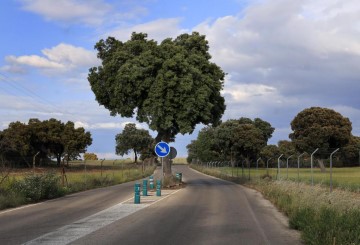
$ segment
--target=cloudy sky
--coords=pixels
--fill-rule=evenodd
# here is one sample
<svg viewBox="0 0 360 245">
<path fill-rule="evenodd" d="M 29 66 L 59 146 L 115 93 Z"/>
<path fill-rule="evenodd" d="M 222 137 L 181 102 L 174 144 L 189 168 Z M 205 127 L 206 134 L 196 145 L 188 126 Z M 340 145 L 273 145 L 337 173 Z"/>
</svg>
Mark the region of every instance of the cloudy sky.
<svg viewBox="0 0 360 245">
<path fill-rule="evenodd" d="M 137 122 L 131 118 L 112 117 L 106 109 L 98 104 L 87 80 L 88 69 L 99 64 L 93 46 L 99 39 L 113 36 L 122 41 L 128 40 L 132 31 L 148 33 L 150 39 L 161 40 L 187 32 L 197 31 L 207 36 L 213 61 L 227 73 L 223 94 L 226 99 L 227 109 L 222 120 L 243 117 L 259 117 L 270 122 L 277 129 L 269 143 L 275 143 L 282 139 L 288 139 L 291 121 L 299 111 L 312 106 L 320 106 L 334 109 L 350 119 L 353 124 L 353 134 L 360 136 L 360 4 L 358 0 L 304 0 L 300 1 L 280 0 L 126 0 L 8 0 L 0 2 L 0 26 L 1 34 L 0 57 L 0 130 L 6 128 L 11 121 L 27 122 L 29 118 L 70 120 L 92 132 L 93 144 L 87 151 L 97 153 L 100 157 L 115 158 L 115 135 L 121 131 L 127 122 Z M 197 136 L 201 124 L 192 135 L 178 136 L 174 144 L 180 156 L 186 156 L 186 145 Z M 148 128 L 144 123 L 138 127 Z"/>
</svg>

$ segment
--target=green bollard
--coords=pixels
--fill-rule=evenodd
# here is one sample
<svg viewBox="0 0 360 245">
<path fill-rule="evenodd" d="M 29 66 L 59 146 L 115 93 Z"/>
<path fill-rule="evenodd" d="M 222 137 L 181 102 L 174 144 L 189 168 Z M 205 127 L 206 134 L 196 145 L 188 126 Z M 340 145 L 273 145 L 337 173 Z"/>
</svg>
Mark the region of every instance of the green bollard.
<svg viewBox="0 0 360 245">
<path fill-rule="evenodd" d="M 157 180 L 156 189 L 156 196 L 161 196 L 161 180 Z"/>
<path fill-rule="evenodd" d="M 176 173 L 176 177 L 180 184 L 182 181 L 182 173 Z"/>
<path fill-rule="evenodd" d="M 149 183 L 151 191 L 152 190 L 154 189 L 154 177 L 152 176 L 149 177 Z"/>
<path fill-rule="evenodd" d="M 147 185 L 148 181 L 147 180 L 143 180 L 143 196 L 147 196 Z"/>
<path fill-rule="evenodd" d="M 134 204 L 140 204 L 140 183 L 135 183 L 134 190 L 135 193 L 134 198 Z"/>
</svg>

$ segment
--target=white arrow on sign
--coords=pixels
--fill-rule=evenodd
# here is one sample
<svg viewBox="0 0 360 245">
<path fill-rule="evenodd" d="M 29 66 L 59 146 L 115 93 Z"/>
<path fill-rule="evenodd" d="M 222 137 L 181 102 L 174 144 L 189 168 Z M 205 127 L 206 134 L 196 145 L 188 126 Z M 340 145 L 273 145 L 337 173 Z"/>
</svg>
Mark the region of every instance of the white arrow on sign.
<svg viewBox="0 0 360 245">
<path fill-rule="evenodd" d="M 160 150 L 162 154 L 163 153 L 166 154 L 167 152 L 166 148 L 164 146 L 164 148 L 159 145 L 157 146 Z"/>
</svg>

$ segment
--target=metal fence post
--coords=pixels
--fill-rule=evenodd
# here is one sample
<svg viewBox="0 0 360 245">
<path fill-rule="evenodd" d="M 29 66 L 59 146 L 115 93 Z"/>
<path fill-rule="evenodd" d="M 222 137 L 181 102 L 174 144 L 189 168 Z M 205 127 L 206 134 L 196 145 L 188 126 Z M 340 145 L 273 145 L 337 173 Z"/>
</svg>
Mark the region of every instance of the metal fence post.
<svg viewBox="0 0 360 245">
<path fill-rule="evenodd" d="M 268 166 L 269 161 L 273 158 L 269 158 L 267 161 L 267 175 L 269 175 Z"/>
<path fill-rule="evenodd" d="M 313 156 L 319 149 L 318 147 L 311 155 L 311 184 L 314 185 L 313 174 Z"/>
<path fill-rule="evenodd" d="M 278 173 L 277 180 L 281 179 L 280 178 L 280 158 L 284 155 L 282 154 L 281 154 L 278 159 Z"/>
<path fill-rule="evenodd" d="M 331 153 L 330 158 L 330 191 L 331 193 L 333 188 L 332 177 L 332 158 L 333 154 L 335 154 L 339 149 L 339 148 L 337 149 Z"/>
<path fill-rule="evenodd" d="M 294 155 L 290 155 L 287 159 L 287 180 L 288 178 L 288 167 L 289 169 L 288 163 L 289 159 Z"/>
</svg>

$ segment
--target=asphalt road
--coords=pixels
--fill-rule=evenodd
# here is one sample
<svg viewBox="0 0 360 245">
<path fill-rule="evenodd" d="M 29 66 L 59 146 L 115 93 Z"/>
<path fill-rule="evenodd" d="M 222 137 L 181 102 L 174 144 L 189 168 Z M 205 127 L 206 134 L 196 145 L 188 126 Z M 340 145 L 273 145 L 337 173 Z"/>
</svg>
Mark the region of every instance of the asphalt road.
<svg viewBox="0 0 360 245">
<path fill-rule="evenodd" d="M 257 192 L 232 183 L 207 176 L 192 170 L 185 166 L 176 166 L 175 171 L 183 172 L 183 178 L 187 186 L 174 194 L 149 206 L 136 211 L 96 230 L 72 242 L 71 244 L 190 244 L 275 244 L 300 244 L 299 233 L 288 228 L 286 220 L 276 209 Z M 20 244 L 70 224 L 125 200 L 132 195 L 133 182 L 121 185 L 77 194 L 25 208 L 5 213 L 0 213 L 0 244 Z M 78 222 L 79 226 L 83 222 Z"/>
<path fill-rule="evenodd" d="M 0 244 L 20 244 L 36 238 L 44 234 L 55 230 L 63 226 L 84 218 L 116 204 L 127 199 L 133 195 L 134 181 L 120 185 L 77 193 L 60 198 L 33 205 L 22 207 L 18 209 L 0 212 Z"/>
</svg>

